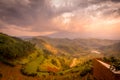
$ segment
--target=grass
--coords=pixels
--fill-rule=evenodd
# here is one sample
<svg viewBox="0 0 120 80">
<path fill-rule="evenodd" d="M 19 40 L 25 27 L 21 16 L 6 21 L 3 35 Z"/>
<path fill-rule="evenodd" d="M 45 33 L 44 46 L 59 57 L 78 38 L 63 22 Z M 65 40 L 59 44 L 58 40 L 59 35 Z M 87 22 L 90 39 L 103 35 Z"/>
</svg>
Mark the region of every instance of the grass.
<svg viewBox="0 0 120 80">
<path fill-rule="evenodd" d="M 77 60 L 77 64 L 76 66 L 71 68 L 68 66 L 70 66 L 70 62 L 75 58 L 63 57 L 51 55 L 50 54 L 47 58 L 43 55 L 45 54 L 41 54 L 37 53 L 39 54 L 35 53 L 37 54 L 31 54 L 31 56 L 30 56 L 25 60 L 29 60 L 28 63 L 24 64 L 22 70 L 23 73 L 29 76 L 35 76 L 37 75 L 39 77 L 43 77 L 48 78 L 53 76 L 55 78 L 53 79 L 49 78 L 52 80 L 56 79 L 56 80 L 60 77 L 63 77 L 60 79 L 64 78 L 67 79 L 65 78 L 70 78 L 75 77 L 80 79 L 81 77 L 82 75 L 82 77 L 89 73 L 91 70 L 91 63 L 87 63 L 87 62 L 90 58 L 89 59 L 87 55 L 87 57 L 79 58 Z M 65 66 L 66 64 L 67 66 L 67 67 Z M 63 69 L 64 68 L 66 69 Z"/>
<path fill-rule="evenodd" d="M 33 60 L 36 59 L 39 54 L 38 51 L 36 51 L 32 53 L 27 57 L 22 58 L 19 60 L 18 61 L 19 64 L 24 64 L 28 63 Z"/>
<path fill-rule="evenodd" d="M 39 66 L 43 61 L 44 59 L 43 55 L 38 56 L 37 58 L 30 62 L 24 65 L 22 69 L 23 73 L 30 75 L 31 74 L 37 74 L 37 70 Z"/>
<path fill-rule="evenodd" d="M 55 59 L 53 60 L 56 60 L 56 64 L 58 65 L 51 64 L 53 63 L 50 61 L 54 59 L 52 58 L 48 58 L 50 59 L 45 59 L 41 65 L 39 65 L 39 71 L 48 71 L 53 72 L 58 71 L 61 67 L 61 66 L 58 60 Z"/>
<path fill-rule="evenodd" d="M 43 73 L 39 72 L 38 71 L 38 75 L 39 77 L 44 76 L 49 76 L 49 73 L 47 72 L 41 72 Z"/>
</svg>

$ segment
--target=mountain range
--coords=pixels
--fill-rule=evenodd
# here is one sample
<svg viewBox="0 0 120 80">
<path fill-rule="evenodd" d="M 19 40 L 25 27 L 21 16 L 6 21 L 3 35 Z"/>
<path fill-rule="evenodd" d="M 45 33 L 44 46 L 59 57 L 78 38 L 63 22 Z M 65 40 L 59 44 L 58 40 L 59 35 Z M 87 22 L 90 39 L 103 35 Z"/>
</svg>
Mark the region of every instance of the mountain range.
<svg viewBox="0 0 120 80">
<path fill-rule="evenodd" d="M 76 54 L 81 56 L 82 55 L 86 55 L 92 52 L 98 52 L 102 53 L 106 55 L 107 54 L 108 56 L 110 52 L 110 49 L 112 53 L 110 55 L 114 55 L 114 51 L 115 53 L 119 53 L 120 47 L 120 40 L 115 40 L 99 39 L 93 39 L 95 38 L 89 39 L 76 39 L 60 38 L 53 38 L 42 36 L 36 36 L 38 37 L 26 38 L 26 40 L 30 40 L 29 41 L 36 44 L 40 46 L 40 44 L 44 42 L 53 48 L 60 53 L 73 55 L 77 55 Z M 43 42 L 40 42 L 41 41 Z"/>
</svg>

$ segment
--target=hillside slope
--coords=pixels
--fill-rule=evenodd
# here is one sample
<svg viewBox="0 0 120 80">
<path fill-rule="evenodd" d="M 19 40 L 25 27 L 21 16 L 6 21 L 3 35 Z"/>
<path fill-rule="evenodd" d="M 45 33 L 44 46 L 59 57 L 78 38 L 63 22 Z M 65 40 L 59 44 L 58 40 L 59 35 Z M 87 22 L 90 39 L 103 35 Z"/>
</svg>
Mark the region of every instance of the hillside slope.
<svg viewBox="0 0 120 80">
<path fill-rule="evenodd" d="M 39 40 L 40 42 L 41 40 L 46 42 L 50 45 L 51 45 L 56 49 L 59 51 L 61 51 L 67 54 L 73 55 L 77 55 L 82 56 L 86 55 L 92 52 L 94 51 L 92 50 L 98 51 L 96 50 L 100 50 L 100 47 L 112 45 L 120 41 L 118 40 L 108 40 L 94 39 L 74 39 L 60 38 L 52 38 L 48 37 L 38 36 L 39 37 L 30 38 L 28 39 L 32 42 L 36 42 L 34 43 L 39 44 Z"/>
<path fill-rule="evenodd" d="M 18 38 L 9 36 L 5 34 L 1 33 L 0 34 L 0 60 L 12 60 L 26 56 L 27 56 L 31 53 L 34 52 L 35 48 L 34 46 L 36 46 L 27 41 L 24 41 Z"/>
<path fill-rule="evenodd" d="M 98 57 L 102 57 L 101 56 L 100 54 L 95 54 L 95 53 L 80 57 L 80 56 L 75 57 L 73 56 L 67 55 L 69 54 L 67 49 L 65 48 L 63 48 L 63 50 L 65 49 L 68 54 L 64 55 L 59 55 L 59 54 L 63 53 L 62 49 L 59 48 L 45 40 L 33 38 L 28 40 L 27 42 L 25 39 L 25 41 L 18 38 L 9 36 L 5 34 L 0 33 L 0 66 L 1 64 L 0 71 L 0 79 L 3 80 L 9 80 L 7 79 L 14 80 L 27 80 L 25 79 L 32 80 L 54 80 L 65 80 L 67 79 L 72 80 L 75 78 L 76 80 L 80 80 L 81 79 L 85 76 L 90 74 L 92 76 L 91 74 L 92 70 L 92 64 L 91 59 Z M 68 50 L 73 50 L 74 52 L 76 48 L 78 48 L 79 47 L 75 46 L 72 47 L 72 45 L 67 43 L 67 40 L 66 43 L 70 49 Z M 15 64 L 13 63 L 13 61 L 14 62 L 16 62 L 15 66 L 10 66 Z M 74 53 L 70 51 L 73 55 Z M 66 44 L 64 42 L 64 44 L 63 46 Z M 33 43 L 30 43 L 31 41 Z M 28 41 L 30 40 L 30 42 Z"/>
<path fill-rule="evenodd" d="M 114 56 L 119 57 L 120 55 L 120 42 L 107 46 L 103 46 L 99 48 L 105 55 L 110 56 Z"/>
<path fill-rule="evenodd" d="M 63 52 L 61 51 L 60 51 L 55 47 L 46 41 L 42 39 L 33 38 L 29 40 L 30 42 L 36 45 L 36 46 L 44 51 L 44 53 L 49 54 L 58 54 L 59 52 L 59 54 Z"/>
</svg>

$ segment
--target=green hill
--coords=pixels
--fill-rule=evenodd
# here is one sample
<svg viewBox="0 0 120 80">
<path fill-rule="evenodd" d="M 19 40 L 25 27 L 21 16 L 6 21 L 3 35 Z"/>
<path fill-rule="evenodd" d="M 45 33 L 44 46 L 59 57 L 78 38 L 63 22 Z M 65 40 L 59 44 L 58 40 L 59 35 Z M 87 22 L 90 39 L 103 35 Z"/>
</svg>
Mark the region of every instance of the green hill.
<svg viewBox="0 0 120 80">
<path fill-rule="evenodd" d="M 108 45 L 115 43 L 117 42 L 115 41 L 103 41 L 95 39 L 90 40 L 82 39 L 62 39 L 43 37 L 37 37 L 26 39 L 21 40 L 21 39 L 14 37 L 1 33 L 0 34 L 0 65 L 2 66 L 2 68 L 0 67 L 0 74 L 5 76 L 2 76 L 2 79 L 7 80 L 9 79 L 14 80 L 20 80 L 18 79 L 27 80 L 29 77 L 29 80 L 41 79 L 42 80 L 61 80 L 59 79 L 65 80 L 70 79 L 68 80 L 73 80 L 74 78 L 77 80 L 81 80 L 84 78 L 89 79 L 90 76 L 91 78 L 91 80 L 94 80 L 91 73 L 92 73 L 92 63 L 91 59 L 103 57 L 103 55 L 101 54 L 93 53 L 89 52 L 93 49 L 97 49 L 99 46 Z M 13 61 L 14 62 L 16 62 L 15 66 L 11 66 L 4 64 L 5 63 L 10 64 L 10 65 L 14 65 Z M 11 71 L 12 69 L 12 72 L 9 77 L 8 75 Z M 4 63 L 1 63 L 1 62 L 5 62 Z"/>
<path fill-rule="evenodd" d="M 0 34 L 0 55 L 1 61 L 3 59 L 8 60 L 12 60 L 17 59 L 22 57 L 27 56 L 31 53 L 34 52 L 35 48 L 34 46 L 36 46 L 27 41 L 24 41 L 18 38 L 9 36 L 5 34 L 1 33 Z"/>
</svg>

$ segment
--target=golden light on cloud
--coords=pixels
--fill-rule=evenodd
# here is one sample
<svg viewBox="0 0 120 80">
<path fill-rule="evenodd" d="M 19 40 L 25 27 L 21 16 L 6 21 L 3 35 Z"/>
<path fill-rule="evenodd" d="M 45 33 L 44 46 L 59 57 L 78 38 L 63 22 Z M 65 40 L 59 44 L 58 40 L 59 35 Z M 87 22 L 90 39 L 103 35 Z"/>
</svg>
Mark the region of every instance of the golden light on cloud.
<svg viewBox="0 0 120 80">
<path fill-rule="evenodd" d="M 64 6 L 63 1 L 65 0 L 51 0 L 51 6 L 56 8 L 60 8 L 63 4 Z"/>
<path fill-rule="evenodd" d="M 73 5 L 72 0 L 50 0 L 51 6 L 52 7 L 58 9 L 62 7 L 74 6 Z"/>
<path fill-rule="evenodd" d="M 118 36 L 120 33 L 120 25 L 119 27 L 120 23 L 120 19 L 118 18 L 111 18 L 105 19 L 107 18 L 100 18 L 102 19 L 98 18 L 94 20 L 93 20 L 91 24 L 86 26 L 84 27 L 86 27 L 86 31 L 89 33 L 93 34 L 94 37 L 99 36 L 104 37 L 102 36 L 106 37 L 104 36 L 111 38 L 109 37 L 114 38 L 112 37 L 116 38 L 114 37 L 118 38 Z"/>
<path fill-rule="evenodd" d="M 72 17 L 75 15 L 71 13 L 65 13 L 61 14 L 61 15 L 54 18 L 53 18 L 52 22 L 53 20 L 54 25 L 56 25 L 56 26 L 62 28 L 60 29 L 65 29 L 69 28 L 70 24 L 72 20 Z M 61 26 L 62 27 L 60 27 L 60 26 Z"/>
<path fill-rule="evenodd" d="M 57 32 L 54 31 L 52 31 L 40 32 L 32 31 L 31 28 L 27 27 L 29 28 L 21 28 L 13 25 L 9 25 L 10 28 L 8 29 L 1 29 L 0 31 L 13 36 L 44 36 L 49 35 Z"/>
<path fill-rule="evenodd" d="M 63 13 L 62 16 L 64 25 L 65 24 L 69 24 L 70 23 L 72 18 L 74 15 L 75 14 L 69 13 Z"/>
</svg>

